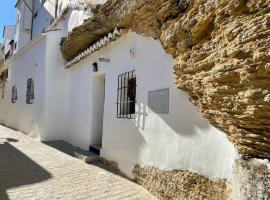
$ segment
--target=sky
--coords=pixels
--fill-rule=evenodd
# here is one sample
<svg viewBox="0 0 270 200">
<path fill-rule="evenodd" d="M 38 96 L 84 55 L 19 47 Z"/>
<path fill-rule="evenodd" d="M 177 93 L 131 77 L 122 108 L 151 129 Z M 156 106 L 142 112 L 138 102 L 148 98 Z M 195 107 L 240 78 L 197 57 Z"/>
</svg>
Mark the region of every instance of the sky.
<svg viewBox="0 0 270 200">
<path fill-rule="evenodd" d="M 0 0 L 0 43 L 4 42 L 3 41 L 3 37 L 2 39 L 3 33 L 3 29 L 4 25 L 15 25 L 16 19 L 16 12 L 15 8 L 16 0 Z"/>
</svg>

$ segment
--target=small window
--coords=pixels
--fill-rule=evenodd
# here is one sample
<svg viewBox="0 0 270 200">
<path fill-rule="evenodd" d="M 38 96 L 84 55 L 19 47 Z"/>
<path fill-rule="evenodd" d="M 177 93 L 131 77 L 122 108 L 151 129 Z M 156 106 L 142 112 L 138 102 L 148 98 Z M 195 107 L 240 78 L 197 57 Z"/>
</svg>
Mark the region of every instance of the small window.
<svg viewBox="0 0 270 200">
<path fill-rule="evenodd" d="M 130 119 L 134 118 L 136 101 L 136 77 L 134 69 L 133 71 L 127 72 L 122 74 L 118 76 L 118 81 L 117 100 L 117 118 L 125 118 Z"/>
<path fill-rule="evenodd" d="M 29 79 L 27 81 L 27 87 L 26 102 L 28 104 L 33 104 L 34 100 L 34 82 L 33 78 Z"/>
<path fill-rule="evenodd" d="M 4 99 L 5 93 L 5 85 L 2 86 L 1 94 L 1 98 Z"/>
<path fill-rule="evenodd" d="M 16 103 L 17 99 L 17 89 L 15 84 L 12 88 L 11 101 L 12 103 Z"/>
</svg>

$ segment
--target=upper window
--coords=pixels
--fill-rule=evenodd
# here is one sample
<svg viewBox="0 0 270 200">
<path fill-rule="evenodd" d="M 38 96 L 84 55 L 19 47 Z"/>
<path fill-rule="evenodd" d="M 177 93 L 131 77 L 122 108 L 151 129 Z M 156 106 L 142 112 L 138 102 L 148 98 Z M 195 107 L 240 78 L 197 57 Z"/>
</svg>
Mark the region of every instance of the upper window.
<svg viewBox="0 0 270 200">
<path fill-rule="evenodd" d="M 136 77 L 134 69 L 133 71 L 127 72 L 122 74 L 118 76 L 118 81 L 117 100 L 117 117 L 120 118 L 125 118 L 129 119 L 133 118 L 135 113 L 136 95 Z"/>
<path fill-rule="evenodd" d="M 16 103 L 17 99 L 17 89 L 15 84 L 12 88 L 11 101 L 12 103 Z"/>
<path fill-rule="evenodd" d="M 27 82 L 27 88 L 26 99 L 26 103 L 29 104 L 33 104 L 34 100 L 34 79 L 32 78 L 30 79 L 28 79 Z"/>
</svg>

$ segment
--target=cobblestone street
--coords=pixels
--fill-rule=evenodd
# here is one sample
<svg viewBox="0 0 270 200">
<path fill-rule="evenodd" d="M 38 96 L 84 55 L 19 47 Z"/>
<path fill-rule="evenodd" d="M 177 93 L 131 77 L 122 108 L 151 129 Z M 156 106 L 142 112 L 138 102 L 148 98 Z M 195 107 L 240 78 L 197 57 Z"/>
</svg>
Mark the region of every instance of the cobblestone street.
<svg viewBox="0 0 270 200">
<path fill-rule="evenodd" d="M 90 165 L 39 142 L 36 140 L 13 130 L 0 126 L 0 200 L 52 200 L 56 199 L 75 200 L 109 199 L 110 200 L 116 199 L 141 200 L 145 199 L 150 200 L 155 198 L 140 186 L 128 180 L 93 165 Z"/>
</svg>

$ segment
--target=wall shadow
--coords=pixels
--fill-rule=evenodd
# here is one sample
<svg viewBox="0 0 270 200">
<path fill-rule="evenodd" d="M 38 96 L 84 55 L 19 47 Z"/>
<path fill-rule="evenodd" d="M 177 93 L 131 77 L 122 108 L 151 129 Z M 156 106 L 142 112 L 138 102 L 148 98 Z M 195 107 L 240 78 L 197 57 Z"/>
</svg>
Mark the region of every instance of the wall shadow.
<svg viewBox="0 0 270 200">
<path fill-rule="evenodd" d="M 44 141 L 43 143 L 61 152 L 73 157 L 77 158 L 76 153 L 83 156 L 87 156 L 92 159 L 88 160 L 90 161 L 85 161 L 87 164 L 92 165 L 99 168 L 118 176 L 130 180 L 129 178 L 119 171 L 119 170 L 115 164 L 115 163 L 108 161 L 98 156 L 98 155 L 88 151 L 80 149 L 79 147 L 75 147 L 75 146 L 63 140 L 59 140 L 55 141 Z"/>
<path fill-rule="evenodd" d="M 191 102 L 189 102 L 188 97 L 186 93 L 181 91 L 177 91 L 170 88 L 170 94 L 171 92 L 175 93 L 169 97 L 175 98 L 170 100 L 170 110 L 168 114 L 159 114 L 154 112 L 149 109 L 147 105 L 142 102 L 137 102 L 137 111 L 135 117 L 135 125 L 138 130 L 145 130 L 145 126 L 147 123 L 147 119 L 151 116 L 158 116 L 162 121 L 166 123 L 168 127 L 169 127 L 177 133 L 184 136 L 189 137 L 194 136 L 196 129 L 205 130 L 209 129 L 210 125 L 202 116 Z"/>
<path fill-rule="evenodd" d="M 11 138 L 5 138 L 4 142 L 0 141 L 0 200 L 9 200 L 8 193 L 7 195 L 7 190 L 11 188 L 23 186 L 40 182 L 44 181 L 52 177 L 45 169 L 44 169 L 28 157 L 14 147 L 9 143 L 13 142 L 17 142 L 18 140 Z M 0 139 L 3 140 L 3 138 Z"/>
</svg>

